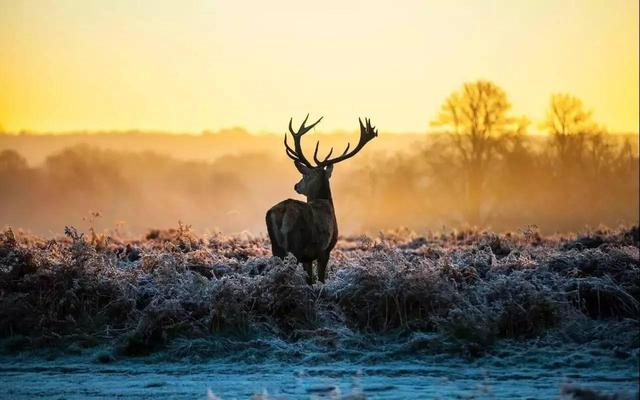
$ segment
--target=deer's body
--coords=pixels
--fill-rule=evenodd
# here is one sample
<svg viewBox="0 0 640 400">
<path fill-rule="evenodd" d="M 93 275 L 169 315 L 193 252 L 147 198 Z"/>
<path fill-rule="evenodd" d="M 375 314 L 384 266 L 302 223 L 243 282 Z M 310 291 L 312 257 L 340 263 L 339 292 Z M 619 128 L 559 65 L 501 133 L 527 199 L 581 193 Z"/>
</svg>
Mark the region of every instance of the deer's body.
<svg viewBox="0 0 640 400">
<path fill-rule="evenodd" d="M 274 256 L 283 258 L 291 252 L 303 266 L 308 275 L 307 280 L 310 285 L 313 281 L 312 263 L 317 260 L 318 270 L 318 280 L 325 282 L 326 268 L 330 254 L 337 241 L 338 229 L 329 181 L 333 168 L 333 164 L 352 156 L 377 134 L 368 121 L 366 128 L 361 124 L 361 140 L 352 152 L 348 153 L 349 145 L 342 155 L 330 160 L 332 149 L 323 161 L 317 159 L 318 144 L 314 153 L 315 167 L 302 154 L 300 137 L 318 123 L 320 119 L 309 127 L 305 127 L 306 118 L 298 132 L 294 132 L 290 121 L 289 128 L 295 142 L 295 149 L 290 148 L 285 140 L 286 152 L 294 161 L 295 166 L 303 176 L 302 180 L 295 185 L 296 192 L 307 196 L 307 202 L 290 199 L 285 200 L 273 206 L 266 214 L 266 223 Z"/>
<path fill-rule="evenodd" d="M 273 255 L 283 258 L 289 253 L 293 254 L 298 261 L 302 263 L 306 272 L 310 275 L 312 274 L 312 262 L 317 259 L 318 267 L 318 280 L 324 281 L 326 268 L 330 253 L 337 241 L 338 233 L 337 223 L 332 201 L 323 199 L 311 201 L 307 203 L 291 199 L 287 199 L 273 206 L 267 213 L 266 222 L 272 246 Z"/>
</svg>

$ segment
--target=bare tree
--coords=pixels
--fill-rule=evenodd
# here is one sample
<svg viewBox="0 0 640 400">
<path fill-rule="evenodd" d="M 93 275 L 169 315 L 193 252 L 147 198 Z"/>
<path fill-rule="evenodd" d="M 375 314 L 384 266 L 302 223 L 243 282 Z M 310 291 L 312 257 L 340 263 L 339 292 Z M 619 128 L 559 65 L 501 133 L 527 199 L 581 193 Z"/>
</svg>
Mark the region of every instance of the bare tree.
<svg viewBox="0 0 640 400">
<path fill-rule="evenodd" d="M 591 111 L 585 109 L 582 101 L 578 98 L 572 95 L 564 93 L 557 93 L 552 95 L 546 118 L 542 126 L 551 136 L 551 143 L 554 148 L 559 166 L 563 171 L 570 165 L 581 165 L 585 155 L 588 139 L 599 131 L 598 127 L 593 121 Z M 596 138 L 595 146 L 600 146 L 601 142 Z"/>
<path fill-rule="evenodd" d="M 550 134 L 562 136 L 576 135 L 589 132 L 593 129 L 595 125 L 592 120 L 592 112 L 584 109 L 583 102 L 578 98 L 572 95 L 565 93 L 557 93 L 551 95 L 551 101 L 543 127 L 547 129 Z"/>
<path fill-rule="evenodd" d="M 607 172 L 603 170 L 614 156 L 613 144 L 608 136 L 605 128 L 594 121 L 592 111 L 586 109 L 580 99 L 572 95 L 564 93 L 552 94 L 546 119 L 542 125 L 550 135 L 550 140 L 554 153 L 558 174 L 562 175 L 569 174 L 575 169 L 584 170 L 592 174 L 591 179 L 597 179 Z"/>
<path fill-rule="evenodd" d="M 493 82 L 482 80 L 465 84 L 461 89 L 451 94 L 445 101 L 436 119 L 431 122 L 431 126 L 444 128 L 445 132 L 452 134 L 451 138 L 460 159 L 462 169 L 465 175 L 464 186 L 467 207 L 466 214 L 467 221 L 475 224 L 480 223 L 480 209 L 482 204 L 483 192 L 488 168 L 496 156 L 500 146 L 505 144 L 507 136 L 524 132 L 528 123 L 525 118 L 515 118 L 510 115 L 511 106 L 504 91 Z"/>
<path fill-rule="evenodd" d="M 618 142 L 608 134 L 605 128 L 594 121 L 592 111 L 586 109 L 581 100 L 571 94 L 560 93 L 552 95 L 543 126 L 549 134 L 550 164 L 552 176 L 563 190 L 564 201 L 569 208 L 586 207 L 595 214 L 606 215 L 612 209 L 611 198 L 626 197 L 612 194 L 616 188 L 625 185 L 615 181 L 625 180 L 626 174 L 618 168 L 617 161 L 629 159 L 629 148 Z M 632 183 L 633 177 L 629 176 L 629 183 Z"/>
</svg>

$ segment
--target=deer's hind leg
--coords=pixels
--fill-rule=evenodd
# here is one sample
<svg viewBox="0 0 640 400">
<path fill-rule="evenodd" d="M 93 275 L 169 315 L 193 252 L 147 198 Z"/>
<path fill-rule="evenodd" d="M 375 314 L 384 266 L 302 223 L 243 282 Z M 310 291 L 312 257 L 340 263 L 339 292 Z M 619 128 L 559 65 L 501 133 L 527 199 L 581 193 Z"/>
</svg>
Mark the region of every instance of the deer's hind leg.
<svg viewBox="0 0 640 400">
<path fill-rule="evenodd" d="M 276 244 L 272 242 L 272 252 L 273 256 L 283 259 L 285 258 L 287 254 L 286 250 L 280 247 Z"/>
<path fill-rule="evenodd" d="M 325 282 L 326 274 L 326 269 L 329 259 L 330 252 L 326 252 L 328 253 L 321 255 L 318 259 L 317 264 L 317 268 L 318 280 L 323 283 Z"/>
<path fill-rule="evenodd" d="M 307 274 L 307 283 L 311 286 L 314 282 L 313 269 L 312 265 L 312 261 L 310 262 L 303 262 L 303 267 L 305 271 Z"/>
</svg>

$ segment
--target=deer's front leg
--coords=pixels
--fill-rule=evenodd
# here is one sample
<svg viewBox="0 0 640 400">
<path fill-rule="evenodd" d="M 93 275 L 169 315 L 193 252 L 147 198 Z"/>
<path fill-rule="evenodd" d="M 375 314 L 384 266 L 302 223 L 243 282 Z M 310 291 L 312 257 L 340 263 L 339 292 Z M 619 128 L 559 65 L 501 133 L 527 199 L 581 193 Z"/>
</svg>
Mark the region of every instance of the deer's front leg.
<svg viewBox="0 0 640 400">
<path fill-rule="evenodd" d="M 317 266 L 318 280 L 323 283 L 325 282 L 326 273 L 326 269 L 329 259 L 330 253 L 328 252 L 320 257 L 319 257 Z"/>
<path fill-rule="evenodd" d="M 312 262 L 303 262 L 303 267 L 305 271 L 307 274 L 307 283 L 310 285 L 314 284 L 313 283 L 313 273 Z"/>
</svg>

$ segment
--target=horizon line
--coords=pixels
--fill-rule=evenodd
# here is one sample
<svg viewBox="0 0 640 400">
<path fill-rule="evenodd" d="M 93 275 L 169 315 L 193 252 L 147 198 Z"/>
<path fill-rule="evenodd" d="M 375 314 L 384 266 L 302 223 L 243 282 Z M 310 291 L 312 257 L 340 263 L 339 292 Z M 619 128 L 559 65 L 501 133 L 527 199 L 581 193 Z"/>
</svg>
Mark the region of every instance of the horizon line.
<svg viewBox="0 0 640 400">
<path fill-rule="evenodd" d="M 237 134 L 244 134 L 252 136 L 280 136 L 286 132 L 286 128 L 281 132 L 276 132 L 263 130 L 259 131 L 251 131 L 241 126 L 233 126 L 217 129 L 219 130 L 205 129 L 198 132 L 186 130 L 182 131 L 155 129 L 128 128 L 124 129 L 85 129 L 61 130 L 40 131 L 27 129 L 13 130 L 5 130 L 0 127 L 0 136 L 56 136 L 79 135 L 152 135 L 183 136 L 196 136 L 216 135 L 232 133 Z M 430 135 L 451 134 L 450 132 L 439 130 L 411 131 L 380 131 L 386 135 Z M 329 131 L 314 130 L 314 134 L 327 135 L 341 135 L 357 133 L 357 128 L 352 130 L 340 129 L 336 129 Z M 640 131 L 608 131 L 605 129 L 602 133 L 613 135 L 640 135 Z M 539 136 L 549 135 L 550 133 L 539 129 L 534 130 L 528 130 L 522 135 Z"/>
</svg>

